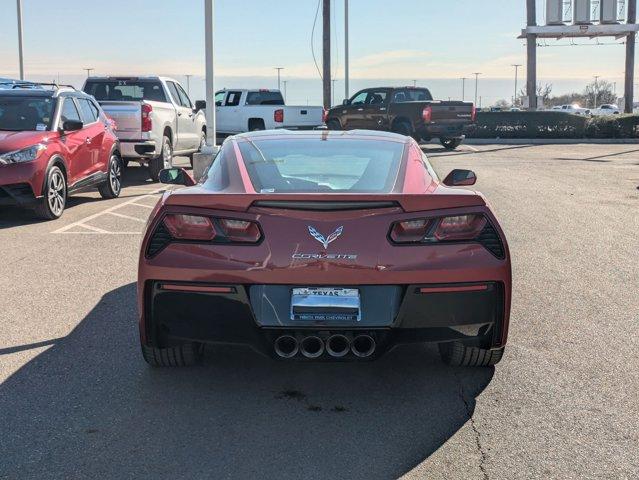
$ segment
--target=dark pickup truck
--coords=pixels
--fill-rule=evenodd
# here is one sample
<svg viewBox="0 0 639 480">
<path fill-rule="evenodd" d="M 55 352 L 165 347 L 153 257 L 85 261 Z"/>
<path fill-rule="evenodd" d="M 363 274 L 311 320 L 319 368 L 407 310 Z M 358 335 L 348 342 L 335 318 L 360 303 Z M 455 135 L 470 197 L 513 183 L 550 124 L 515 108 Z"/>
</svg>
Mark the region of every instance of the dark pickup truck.
<svg viewBox="0 0 639 480">
<path fill-rule="evenodd" d="M 427 88 L 407 87 L 386 87 L 364 89 L 358 92 L 349 99 L 343 101 L 343 105 L 331 108 L 326 114 L 326 124 L 329 130 L 341 130 L 362 129 L 391 131 L 413 137 L 417 140 L 427 141 L 437 137 L 446 149 L 455 149 L 474 127 L 475 117 L 475 108 L 472 102 L 452 101 L 435 101 Z"/>
</svg>

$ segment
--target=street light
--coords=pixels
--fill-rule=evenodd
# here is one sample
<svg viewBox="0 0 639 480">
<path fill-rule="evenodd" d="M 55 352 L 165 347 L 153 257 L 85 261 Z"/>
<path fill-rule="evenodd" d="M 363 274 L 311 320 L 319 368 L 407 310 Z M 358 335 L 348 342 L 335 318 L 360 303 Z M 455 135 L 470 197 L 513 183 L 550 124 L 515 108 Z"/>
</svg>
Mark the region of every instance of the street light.
<svg viewBox="0 0 639 480">
<path fill-rule="evenodd" d="M 92 68 L 83 68 L 87 73 L 87 78 L 90 77 L 91 70 L 92 71 L 96 69 Z"/>
<path fill-rule="evenodd" d="M 18 39 L 19 61 L 19 68 L 20 80 L 24 80 L 24 73 L 23 50 L 23 44 L 22 21 L 22 8 L 21 4 L 22 4 L 21 0 L 17 0 L 17 15 Z"/>
<path fill-rule="evenodd" d="M 337 81 L 336 79 L 332 79 L 332 83 L 331 98 L 331 102 L 334 106 L 334 100 L 335 82 Z"/>
<path fill-rule="evenodd" d="M 345 98 L 349 98 L 349 45 L 348 28 L 349 24 L 348 5 L 348 0 L 345 0 L 344 3 L 345 31 L 345 84 Z"/>
<path fill-rule="evenodd" d="M 481 72 L 474 72 L 473 75 L 475 75 L 475 93 L 474 104 L 477 105 L 478 86 L 478 78 L 480 74 L 481 76 Z"/>
<path fill-rule="evenodd" d="M 285 103 L 286 103 L 287 99 L 287 80 L 284 80 L 282 81 L 284 90 L 283 91 L 283 95 Z"/>
<path fill-rule="evenodd" d="M 187 86 L 187 93 L 189 96 L 190 98 L 190 76 L 191 78 L 192 74 L 185 74 Z"/>
<path fill-rule="evenodd" d="M 517 101 L 517 88 L 518 72 L 518 68 L 523 65 L 519 64 L 514 64 L 511 66 L 515 67 L 515 84 L 513 101 L 512 103 L 514 107 Z"/>
<path fill-rule="evenodd" d="M 466 100 L 465 99 L 465 83 L 466 77 L 461 77 L 462 83 L 462 101 Z"/>
<path fill-rule="evenodd" d="M 413 87 L 416 87 L 416 84 L 417 80 L 412 80 L 413 82 Z"/>
<path fill-rule="evenodd" d="M 594 75 L 595 80 L 594 89 L 594 107 L 596 110 L 597 106 L 598 88 L 598 78 L 600 78 L 600 76 L 598 75 Z"/>
<path fill-rule="evenodd" d="M 283 67 L 273 67 L 277 70 L 278 84 L 278 90 L 280 90 L 280 72 L 285 68 Z"/>
</svg>

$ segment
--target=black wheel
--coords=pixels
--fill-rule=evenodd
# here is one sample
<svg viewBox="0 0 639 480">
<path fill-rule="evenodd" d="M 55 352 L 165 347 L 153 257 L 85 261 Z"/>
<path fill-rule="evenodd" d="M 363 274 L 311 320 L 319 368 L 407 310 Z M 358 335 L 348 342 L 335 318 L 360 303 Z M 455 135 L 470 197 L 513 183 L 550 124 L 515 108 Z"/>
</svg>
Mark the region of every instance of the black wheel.
<svg viewBox="0 0 639 480">
<path fill-rule="evenodd" d="M 340 124 L 339 120 L 335 119 L 331 119 L 326 122 L 326 127 L 327 125 L 328 130 L 342 130 L 341 124 Z"/>
<path fill-rule="evenodd" d="M 494 366 L 500 361 L 504 353 L 504 348 L 490 350 L 477 347 L 467 346 L 460 342 L 439 343 L 439 350 L 442 360 L 449 365 L 454 366 L 468 366 L 477 367 Z"/>
<path fill-rule="evenodd" d="M 448 150 L 453 150 L 457 148 L 462 142 L 462 138 L 440 138 L 440 142 L 443 147 Z"/>
<path fill-rule="evenodd" d="M 162 142 L 162 148 L 160 155 L 150 160 L 148 168 L 150 176 L 153 181 L 159 181 L 159 172 L 163 169 L 172 167 L 173 153 L 171 141 L 168 136 L 164 136 Z"/>
<path fill-rule="evenodd" d="M 107 180 L 97 188 L 102 198 L 107 199 L 117 198 L 120 194 L 121 190 L 122 166 L 121 160 L 117 154 L 113 154 L 110 159 L 107 174 Z"/>
<path fill-rule="evenodd" d="M 45 187 L 43 193 L 43 197 L 39 202 L 35 209 L 36 213 L 39 217 L 48 220 L 58 219 L 62 214 L 66 205 L 67 191 L 66 179 L 64 174 L 60 168 L 54 165 L 49 170 L 46 177 Z"/>
<path fill-rule="evenodd" d="M 197 364 L 201 359 L 203 348 L 203 344 L 193 343 L 187 343 L 172 347 L 160 348 L 143 345 L 141 345 L 143 358 L 150 365 L 154 367 L 182 367 Z"/>
<path fill-rule="evenodd" d="M 202 130 L 201 134 L 200 141 L 198 149 L 196 153 L 198 153 L 202 151 L 202 150 L 206 145 L 206 132 Z M 193 167 L 193 165 L 194 153 L 189 155 L 190 163 L 191 167 Z"/>
<path fill-rule="evenodd" d="M 265 130 L 265 126 L 264 121 L 263 119 L 250 119 L 249 122 L 248 127 L 249 131 L 254 131 Z"/>
<path fill-rule="evenodd" d="M 401 121 L 397 123 L 396 123 L 393 128 L 393 132 L 403 135 L 409 136 L 413 136 L 414 134 L 413 128 L 409 122 Z"/>
</svg>

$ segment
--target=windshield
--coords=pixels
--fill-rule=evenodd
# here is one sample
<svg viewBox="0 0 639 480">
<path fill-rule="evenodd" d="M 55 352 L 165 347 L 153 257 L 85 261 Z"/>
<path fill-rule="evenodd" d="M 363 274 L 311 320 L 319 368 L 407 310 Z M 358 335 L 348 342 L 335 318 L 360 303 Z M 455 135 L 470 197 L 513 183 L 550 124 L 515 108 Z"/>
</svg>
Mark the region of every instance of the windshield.
<svg viewBox="0 0 639 480">
<path fill-rule="evenodd" d="M 241 141 L 239 147 L 252 183 L 256 191 L 263 193 L 295 192 L 304 193 L 323 192 L 386 193 L 391 191 L 395 182 L 399 168 L 404 147 L 403 143 L 363 139 L 333 139 L 326 141 L 318 138 Z"/>
<path fill-rule="evenodd" d="M 19 131 L 43 131 L 51 129 L 55 105 L 55 100 L 49 97 L 0 96 L 0 130 Z"/>
<path fill-rule="evenodd" d="M 168 102 L 160 81 L 117 80 L 109 81 L 93 81 L 89 80 L 84 87 L 85 92 L 93 96 L 99 101 L 138 101 L 145 100 L 163 102 Z"/>
<path fill-rule="evenodd" d="M 284 105 L 284 101 L 282 95 L 279 91 L 256 91 L 252 92 L 248 92 L 246 101 L 246 105 Z"/>
</svg>

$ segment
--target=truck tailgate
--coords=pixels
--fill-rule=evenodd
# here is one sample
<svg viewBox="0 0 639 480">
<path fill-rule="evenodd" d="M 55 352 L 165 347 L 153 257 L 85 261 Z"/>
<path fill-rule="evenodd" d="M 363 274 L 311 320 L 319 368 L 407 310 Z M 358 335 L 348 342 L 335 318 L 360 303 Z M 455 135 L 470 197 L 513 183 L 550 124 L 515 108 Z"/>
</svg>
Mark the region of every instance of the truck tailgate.
<svg viewBox="0 0 639 480">
<path fill-rule="evenodd" d="M 322 106 L 284 106 L 284 120 L 282 128 L 287 128 L 302 127 L 311 128 L 322 124 L 323 110 Z"/>
<path fill-rule="evenodd" d="M 453 124 L 458 123 L 471 123 L 473 104 L 469 102 L 453 101 L 434 101 L 430 103 L 432 110 L 432 123 L 449 123 Z"/>
<path fill-rule="evenodd" d="M 131 101 L 101 101 L 100 104 L 107 115 L 113 119 L 116 123 L 117 128 L 116 133 L 118 138 L 124 140 L 128 139 L 133 140 L 141 139 L 141 102 Z"/>
</svg>

